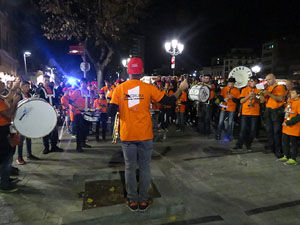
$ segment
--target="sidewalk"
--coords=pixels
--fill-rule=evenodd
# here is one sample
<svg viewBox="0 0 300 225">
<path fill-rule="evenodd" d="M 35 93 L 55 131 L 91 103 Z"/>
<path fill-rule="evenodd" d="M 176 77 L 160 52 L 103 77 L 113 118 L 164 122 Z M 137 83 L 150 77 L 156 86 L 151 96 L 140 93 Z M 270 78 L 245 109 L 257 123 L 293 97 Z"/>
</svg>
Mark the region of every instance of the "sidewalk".
<svg viewBox="0 0 300 225">
<path fill-rule="evenodd" d="M 82 210 L 84 200 L 82 196 L 87 182 L 121 180 L 120 175 L 124 168 L 120 144 L 112 145 L 110 141 L 96 143 L 91 135 L 88 144 L 94 147 L 81 153 L 75 152 L 75 139 L 71 140 L 69 135 L 65 135 L 59 145 L 66 150 L 62 153 L 51 153 L 47 155 L 42 154 L 42 143 L 40 139 L 33 141 L 33 153 L 43 160 L 37 161 L 30 161 L 26 165 L 18 166 L 21 170 L 19 186 L 19 191 L 11 194 L 0 194 L 0 225 L 16 225 L 97 224 L 131 224 L 155 225 L 164 224 L 178 225 L 185 224 L 237 225 L 291 225 L 300 224 L 300 175 L 299 166 L 286 166 L 276 161 L 274 155 L 261 153 L 263 147 L 262 140 L 256 140 L 251 153 L 245 151 L 240 154 L 232 153 L 230 149 L 234 143 L 220 141 L 200 137 L 189 129 L 183 134 L 170 128 L 166 140 L 163 140 L 163 134 L 156 135 L 151 166 L 154 186 L 155 184 L 161 197 L 154 198 L 154 202 L 150 209 L 143 213 L 132 213 L 123 204 L 119 204 Z"/>
</svg>

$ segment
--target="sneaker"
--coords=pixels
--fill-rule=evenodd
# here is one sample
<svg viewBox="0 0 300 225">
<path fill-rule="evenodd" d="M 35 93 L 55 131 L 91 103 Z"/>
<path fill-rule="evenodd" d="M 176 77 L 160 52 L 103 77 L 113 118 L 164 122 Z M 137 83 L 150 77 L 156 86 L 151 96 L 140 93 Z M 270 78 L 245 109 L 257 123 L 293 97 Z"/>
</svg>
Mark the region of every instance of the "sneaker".
<svg viewBox="0 0 300 225">
<path fill-rule="evenodd" d="M 17 168 L 12 166 L 11 169 L 11 176 L 18 176 L 19 174 L 19 169 Z"/>
<path fill-rule="evenodd" d="M 137 202 L 133 202 L 128 199 L 126 199 L 125 202 L 126 206 L 133 212 L 138 210 L 139 208 L 139 204 Z"/>
<path fill-rule="evenodd" d="M 32 160 L 41 160 L 39 158 L 31 154 L 32 155 L 28 155 L 27 158 L 27 159 Z"/>
<path fill-rule="evenodd" d="M 82 143 L 82 147 L 85 148 L 91 148 L 93 147 L 89 145 L 84 143 L 83 145 Z"/>
<path fill-rule="evenodd" d="M 282 157 L 278 159 L 277 160 L 277 161 L 284 162 L 288 161 L 289 159 L 285 156 Z"/>
<path fill-rule="evenodd" d="M 26 163 L 22 157 L 19 157 L 16 161 L 19 165 L 23 165 L 26 164 Z"/>
<path fill-rule="evenodd" d="M 147 202 L 139 202 L 139 211 L 142 211 L 143 212 L 147 210 L 150 206 L 151 205 L 149 201 L 145 201 Z"/>
<path fill-rule="evenodd" d="M 18 189 L 15 185 L 11 184 L 9 186 L 4 188 L 0 188 L 0 193 L 12 193 L 18 191 Z"/>
<path fill-rule="evenodd" d="M 290 159 L 283 164 L 287 165 L 297 165 L 297 163 L 294 159 Z"/>
<path fill-rule="evenodd" d="M 51 148 L 51 152 L 63 152 L 64 150 L 63 149 L 58 147 L 59 146 L 56 146 Z"/>
<path fill-rule="evenodd" d="M 252 152 L 252 148 L 249 146 L 246 147 L 248 152 Z"/>
<path fill-rule="evenodd" d="M 49 149 L 45 148 L 43 151 L 43 154 L 48 154 L 50 152 Z"/>
<path fill-rule="evenodd" d="M 215 139 L 218 140 L 220 140 L 221 139 L 219 135 L 216 135 Z"/>
<path fill-rule="evenodd" d="M 9 182 L 13 184 L 15 184 L 21 181 L 20 179 L 16 178 L 9 178 Z"/>
</svg>

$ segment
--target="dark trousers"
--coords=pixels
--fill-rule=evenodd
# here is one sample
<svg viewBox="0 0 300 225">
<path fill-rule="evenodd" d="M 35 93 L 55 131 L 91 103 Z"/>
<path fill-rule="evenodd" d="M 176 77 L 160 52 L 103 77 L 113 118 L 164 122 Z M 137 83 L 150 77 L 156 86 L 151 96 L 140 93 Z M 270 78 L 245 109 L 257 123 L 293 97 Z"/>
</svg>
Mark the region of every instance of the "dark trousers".
<svg viewBox="0 0 300 225">
<path fill-rule="evenodd" d="M 99 120 L 96 124 L 96 137 L 99 137 L 99 134 L 100 124 L 102 128 L 102 138 L 105 139 L 106 135 L 107 127 L 107 123 L 108 117 L 107 113 L 101 113 L 100 116 Z"/>
<path fill-rule="evenodd" d="M 57 125 L 50 134 L 44 137 L 43 138 L 43 142 L 45 149 L 48 149 L 49 151 L 49 139 L 51 142 L 51 146 L 52 148 L 56 147 L 56 146 L 58 142 L 58 132 Z"/>
<path fill-rule="evenodd" d="M 20 143 L 17 148 L 18 150 L 18 157 L 21 158 L 23 157 L 23 153 L 22 155 L 23 149 L 23 145 L 25 139 L 26 141 L 27 152 L 27 156 L 28 156 L 32 155 L 31 146 L 31 139 L 29 138 L 23 137 L 25 136 L 20 135 Z"/>
<path fill-rule="evenodd" d="M 86 139 L 88 135 L 88 121 L 84 120 L 82 114 L 76 114 L 74 120 L 75 118 L 75 122 L 76 136 L 77 147 L 79 147 L 83 144 L 85 144 Z"/>
<path fill-rule="evenodd" d="M 14 152 L 12 147 L 10 146 L 8 138 L 7 138 L 9 134 L 9 126 L 0 126 L 0 188 L 5 188 L 9 186 L 10 184 L 9 180 L 11 168 L 12 159 Z"/>
<path fill-rule="evenodd" d="M 244 143 L 246 146 L 247 147 L 251 147 L 251 145 L 256 135 L 257 127 L 257 122 L 259 118 L 259 116 L 242 115 L 241 117 L 240 132 L 238 141 L 236 145 L 239 147 L 242 147 Z"/>
<path fill-rule="evenodd" d="M 211 133 L 211 120 L 212 110 L 211 105 L 207 104 L 202 104 L 200 103 L 198 107 L 198 131 L 201 133 L 199 134 L 208 135 Z"/>
<path fill-rule="evenodd" d="M 163 108 L 161 111 L 160 115 L 161 127 L 163 129 L 169 128 L 168 127 L 170 123 L 171 118 L 172 120 L 172 108 Z"/>
<path fill-rule="evenodd" d="M 282 121 L 272 121 L 271 117 L 265 117 L 265 121 L 266 125 L 268 140 L 268 147 L 276 154 L 280 154 L 282 151 Z"/>
<path fill-rule="evenodd" d="M 297 160 L 296 159 L 298 152 L 298 138 L 297 136 L 293 136 L 289 135 L 283 133 L 282 135 L 282 139 L 283 145 L 284 154 L 287 158 L 291 158 L 295 160 Z M 290 145 L 291 143 L 291 147 Z"/>
</svg>

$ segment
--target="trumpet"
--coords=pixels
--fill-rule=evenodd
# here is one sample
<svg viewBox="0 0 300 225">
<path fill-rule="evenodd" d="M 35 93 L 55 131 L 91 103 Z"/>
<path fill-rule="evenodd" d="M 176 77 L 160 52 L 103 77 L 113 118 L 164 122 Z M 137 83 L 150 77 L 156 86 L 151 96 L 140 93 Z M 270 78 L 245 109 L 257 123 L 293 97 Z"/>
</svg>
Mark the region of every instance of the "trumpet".
<svg viewBox="0 0 300 225">
<path fill-rule="evenodd" d="M 119 120 L 120 122 L 119 112 L 117 112 L 117 114 L 115 116 L 114 127 L 112 137 L 113 141 L 112 139 L 112 144 L 116 144 L 117 143 L 117 139 L 119 134 Z"/>
<path fill-rule="evenodd" d="M 264 90 L 265 89 L 261 90 L 257 93 L 256 92 L 256 96 L 255 96 L 258 100 L 262 95 Z"/>
</svg>

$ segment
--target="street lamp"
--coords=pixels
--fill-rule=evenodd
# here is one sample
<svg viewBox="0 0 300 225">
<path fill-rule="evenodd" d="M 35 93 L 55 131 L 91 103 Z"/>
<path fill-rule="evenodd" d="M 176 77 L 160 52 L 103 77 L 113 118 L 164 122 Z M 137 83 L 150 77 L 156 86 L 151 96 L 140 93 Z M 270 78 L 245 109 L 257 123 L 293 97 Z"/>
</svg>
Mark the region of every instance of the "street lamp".
<svg viewBox="0 0 300 225">
<path fill-rule="evenodd" d="M 253 73 L 254 71 L 255 75 L 261 71 L 261 67 L 257 65 L 253 66 L 251 69 Z"/>
<path fill-rule="evenodd" d="M 184 45 L 179 42 L 177 41 L 179 40 L 174 39 L 170 42 L 166 42 L 165 44 L 165 48 L 166 52 L 170 53 L 172 55 L 171 62 L 171 69 L 173 69 L 173 76 L 175 73 L 175 56 L 176 56 L 182 53 L 184 48 Z"/>
<path fill-rule="evenodd" d="M 24 60 L 25 74 L 27 78 L 27 70 L 26 57 L 30 57 L 31 56 L 31 52 L 27 51 L 25 53 L 24 51 L 23 58 L 24 56 Z"/>
<path fill-rule="evenodd" d="M 122 65 L 125 67 L 129 66 L 128 65 L 129 60 L 130 62 L 130 58 L 126 58 L 128 59 L 123 59 L 122 61 Z"/>
</svg>

